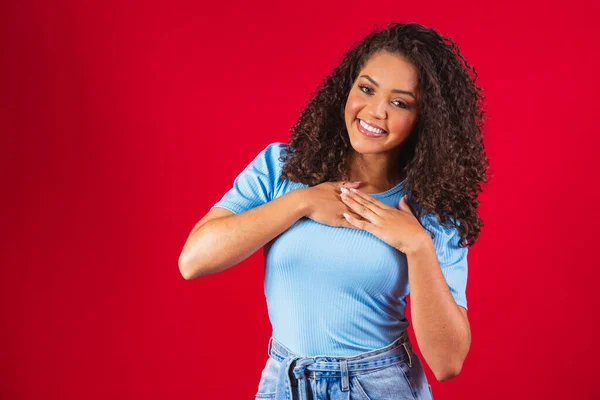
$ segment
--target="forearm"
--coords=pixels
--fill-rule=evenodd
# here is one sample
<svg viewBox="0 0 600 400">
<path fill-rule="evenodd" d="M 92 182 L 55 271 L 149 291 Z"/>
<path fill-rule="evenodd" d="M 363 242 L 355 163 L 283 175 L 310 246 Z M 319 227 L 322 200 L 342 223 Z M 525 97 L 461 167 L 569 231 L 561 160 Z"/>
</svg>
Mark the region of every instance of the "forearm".
<svg viewBox="0 0 600 400">
<path fill-rule="evenodd" d="M 241 213 L 211 220 L 206 223 L 191 235 L 186 245 L 187 249 L 183 257 L 186 261 L 184 269 L 188 280 L 222 271 L 241 262 L 287 229 L 299 219 L 305 215 L 306 207 L 302 200 L 301 189 L 296 189 L 281 196 L 269 202 Z"/>
<path fill-rule="evenodd" d="M 431 238 L 427 236 L 423 241 L 423 246 L 407 255 L 412 323 L 415 334 L 421 353 L 439 381 L 446 380 L 458 375 L 469 350 L 471 341 L 469 324 L 451 294 L 440 267 Z"/>
</svg>

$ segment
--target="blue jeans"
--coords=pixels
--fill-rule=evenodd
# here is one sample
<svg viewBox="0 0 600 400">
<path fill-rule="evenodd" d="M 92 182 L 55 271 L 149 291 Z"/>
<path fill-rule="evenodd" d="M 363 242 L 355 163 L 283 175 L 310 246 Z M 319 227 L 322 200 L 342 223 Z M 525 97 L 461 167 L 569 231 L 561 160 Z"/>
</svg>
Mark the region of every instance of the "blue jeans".
<svg viewBox="0 0 600 400">
<path fill-rule="evenodd" d="M 418 356 L 414 353 L 406 331 L 396 340 L 387 346 L 350 357 L 321 356 L 309 357 L 302 357 L 293 353 L 271 336 L 269 342 L 268 353 L 269 357 L 263 370 L 255 399 L 292 400 L 395 400 L 403 399 L 418 400 L 433 400 L 431 389 Z"/>
</svg>

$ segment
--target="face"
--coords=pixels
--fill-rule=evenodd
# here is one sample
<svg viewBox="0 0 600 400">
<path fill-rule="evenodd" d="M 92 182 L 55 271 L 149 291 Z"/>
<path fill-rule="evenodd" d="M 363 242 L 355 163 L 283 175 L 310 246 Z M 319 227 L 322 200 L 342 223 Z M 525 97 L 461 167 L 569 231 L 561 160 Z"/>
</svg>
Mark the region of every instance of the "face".
<svg viewBox="0 0 600 400">
<path fill-rule="evenodd" d="M 418 73 L 416 67 L 399 55 L 383 51 L 372 56 L 359 73 L 348 95 L 345 111 L 345 121 L 351 144 L 354 150 L 362 154 L 383 153 L 393 154 L 409 136 L 417 120 L 418 80 Z M 361 121 L 371 127 L 361 126 Z"/>
</svg>

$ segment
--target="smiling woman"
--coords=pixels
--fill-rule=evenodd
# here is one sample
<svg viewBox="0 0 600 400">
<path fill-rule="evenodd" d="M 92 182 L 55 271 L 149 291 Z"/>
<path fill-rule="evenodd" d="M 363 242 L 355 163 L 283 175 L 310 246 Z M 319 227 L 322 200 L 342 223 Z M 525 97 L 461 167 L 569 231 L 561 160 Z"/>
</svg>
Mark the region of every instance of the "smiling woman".
<svg viewBox="0 0 600 400">
<path fill-rule="evenodd" d="M 180 270 L 189 279 L 221 271 L 235 265 L 263 246 L 265 251 L 265 294 L 273 332 L 268 344 L 268 358 L 260 378 L 256 399 L 432 399 L 432 393 L 423 367 L 407 335 L 406 298 L 410 292 L 412 323 L 422 356 L 440 382 L 458 375 L 471 344 L 466 295 L 468 247 L 476 241 L 482 223 L 476 212 L 480 181 L 487 181 L 487 159 L 482 145 L 480 91 L 468 73 L 471 69 L 454 43 L 431 29 L 415 23 L 394 23 L 371 33 L 349 50 L 302 112 L 288 143 L 270 142 L 236 178 L 232 187 L 191 232 L 180 258 Z"/>
<path fill-rule="evenodd" d="M 379 51 L 370 57 L 361 71 L 361 75 L 356 79 L 349 92 L 345 107 L 345 122 L 351 145 L 354 150 L 348 179 L 361 180 L 364 174 L 376 176 L 382 171 L 389 171 L 390 178 L 397 180 L 402 172 L 398 164 L 389 161 L 400 159 L 401 144 L 405 142 L 413 130 L 418 116 L 417 104 L 418 72 L 414 66 L 399 54 L 386 51 Z M 371 138 L 386 138 L 381 140 L 371 140 Z M 365 171 L 364 167 L 371 168 L 371 171 Z M 396 89 L 402 87 L 407 89 Z"/>
</svg>

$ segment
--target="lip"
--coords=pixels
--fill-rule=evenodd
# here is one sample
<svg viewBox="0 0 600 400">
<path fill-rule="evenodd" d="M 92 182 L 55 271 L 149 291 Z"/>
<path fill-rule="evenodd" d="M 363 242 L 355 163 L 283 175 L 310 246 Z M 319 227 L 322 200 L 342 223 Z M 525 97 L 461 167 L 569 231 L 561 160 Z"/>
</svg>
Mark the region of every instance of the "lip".
<svg viewBox="0 0 600 400">
<path fill-rule="evenodd" d="M 383 128 L 382 127 L 370 122 L 366 120 L 362 120 L 363 121 L 367 124 L 371 126 L 382 130 L 386 133 L 388 132 Z M 357 118 L 359 121 L 362 119 Z"/>
<path fill-rule="evenodd" d="M 361 120 L 357 119 L 357 128 L 360 132 L 366 136 L 373 138 L 379 138 L 387 136 L 387 132 L 385 132 L 382 134 L 378 134 L 367 130 L 362 127 L 359 121 Z"/>
</svg>

